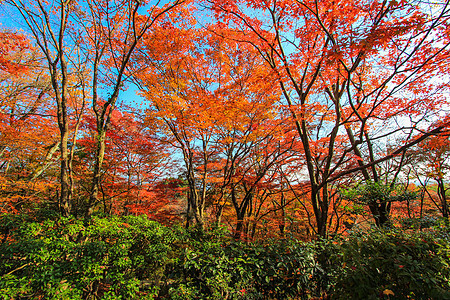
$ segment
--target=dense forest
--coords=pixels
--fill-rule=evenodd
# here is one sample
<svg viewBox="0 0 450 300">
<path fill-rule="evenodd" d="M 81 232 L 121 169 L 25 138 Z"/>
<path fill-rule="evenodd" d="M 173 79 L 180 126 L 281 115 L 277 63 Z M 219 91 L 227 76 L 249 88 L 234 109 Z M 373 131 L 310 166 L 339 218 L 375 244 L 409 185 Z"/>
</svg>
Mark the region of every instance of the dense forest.
<svg viewBox="0 0 450 300">
<path fill-rule="evenodd" d="M 449 169 L 450 165 L 450 1 L 394 0 L 176 0 L 166 1 L 130 0 L 2 0 L 1 6 L 0 47 L 0 297 L 7 299 L 441 299 L 450 299 Z"/>
</svg>

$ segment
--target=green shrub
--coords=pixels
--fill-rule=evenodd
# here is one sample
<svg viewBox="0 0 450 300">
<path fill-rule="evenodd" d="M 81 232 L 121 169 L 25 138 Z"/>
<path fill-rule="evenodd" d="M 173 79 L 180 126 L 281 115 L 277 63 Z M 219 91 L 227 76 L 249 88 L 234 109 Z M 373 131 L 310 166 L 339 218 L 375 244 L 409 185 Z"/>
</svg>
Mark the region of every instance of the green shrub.
<svg viewBox="0 0 450 300">
<path fill-rule="evenodd" d="M 372 230 L 374 231 L 357 233 L 345 240 L 341 240 L 335 243 L 328 242 L 327 250 L 329 257 L 327 264 L 327 273 L 334 276 L 332 280 L 333 284 L 331 292 L 334 299 L 378 299 L 382 298 L 389 299 L 450 299 L 450 249 L 448 241 L 439 238 L 431 234 L 408 234 L 395 230 L 384 231 L 380 230 Z"/>
<path fill-rule="evenodd" d="M 233 241 L 226 230 L 219 228 L 204 231 L 197 228 L 187 230 L 177 227 L 167 228 L 144 217 L 95 217 L 87 225 L 81 220 L 66 218 L 33 220 L 23 215 L 3 215 L 0 219 L 1 242 L 0 247 L 0 298 L 5 299 L 185 299 L 308 299 L 312 298 L 353 299 L 450 299 L 450 252 L 448 228 L 445 224 L 428 233 L 406 233 L 394 229 L 356 232 L 348 237 L 307 243 L 294 240 L 275 240 L 262 243 L 246 243 Z"/>
<path fill-rule="evenodd" d="M 296 241 L 270 241 L 264 244 L 254 243 L 247 244 L 223 239 L 213 239 L 218 234 L 210 233 L 211 238 L 205 238 L 191 237 L 186 243 L 186 247 L 180 261 L 178 272 L 182 280 L 173 285 L 170 291 L 170 297 L 174 299 L 182 298 L 187 299 L 296 299 L 302 298 L 306 299 L 316 294 L 317 284 L 314 280 L 321 271 L 316 261 L 313 244 L 306 244 Z"/>
<path fill-rule="evenodd" d="M 20 222 L 9 216 L 2 216 L 2 231 L 8 234 L 0 246 L 0 254 L 2 279 L 0 283 L 0 298 L 41 297 L 48 299 L 86 299 L 100 297 L 107 299 L 141 299 L 145 297 L 152 298 L 157 294 L 160 288 L 158 283 L 164 273 L 164 268 L 170 258 L 171 244 L 175 238 L 172 231 L 144 217 L 123 217 L 93 218 L 86 227 L 82 220 L 68 219 L 46 220 L 42 222 Z M 143 290 L 142 279 L 152 283 L 149 288 Z"/>
</svg>

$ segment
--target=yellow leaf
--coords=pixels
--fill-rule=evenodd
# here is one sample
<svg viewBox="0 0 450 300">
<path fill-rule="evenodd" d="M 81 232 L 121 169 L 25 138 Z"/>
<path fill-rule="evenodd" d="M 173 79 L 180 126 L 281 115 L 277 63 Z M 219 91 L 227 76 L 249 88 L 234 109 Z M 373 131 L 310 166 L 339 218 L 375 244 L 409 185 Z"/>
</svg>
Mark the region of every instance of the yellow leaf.
<svg viewBox="0 0 450 300">
<path fill-rule="evenodd" d="M 394 295 L 394 292 L 388 289 L 385 289 L 383 292 L 384 295 Z"/>
</svg>

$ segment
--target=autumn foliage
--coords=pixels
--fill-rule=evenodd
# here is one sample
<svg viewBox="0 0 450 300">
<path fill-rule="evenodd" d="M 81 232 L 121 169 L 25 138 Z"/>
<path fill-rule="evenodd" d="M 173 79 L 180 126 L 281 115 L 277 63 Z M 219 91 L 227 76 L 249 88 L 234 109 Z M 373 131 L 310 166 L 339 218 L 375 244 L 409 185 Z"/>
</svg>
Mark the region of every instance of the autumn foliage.
<svg viewBox="0 0 450 300">
<path fill-rule="evenodd" d="M 328 299 L 446 299 L 450 297 L 449 175 L 450 165 L 450 85 L 450 1 L 429 2 L 418 0 L 108 0 L 0 0 L 5 16 L 0 19 L 0 115 L 0 298 L 11 299 Z"/>
<path fill-rule="evenodd" d="M 1 208 L 3 212 L 14 212 L 44 206 L 62 215 L 89 218 L 97 214 L 126 215 L 146 215 L 159 222 L 204 228 L 226 225 L 237 239 L 253 240 L 267 236 L 284 237 L 290 234 L 305 239 L 335 235 L 359 226 L 398 226 L 428 217 L 448 219 L 447 181 L 448 161 L 448 89 L 449 33 L 448 6 L 445 2 L 434 5 L 412 1 L 249 1 L 218 0 L 193 2 L 180 0 L 164 3 L 144 1 L 59 1 L 55 2 L 8 0 L 1 4 L 23 18 L 24 28 L 1 29 L 0 42 L 0 160 Z M 389 197 L 382 197 L 373 186 L 389 192 Z"/>
</svg>

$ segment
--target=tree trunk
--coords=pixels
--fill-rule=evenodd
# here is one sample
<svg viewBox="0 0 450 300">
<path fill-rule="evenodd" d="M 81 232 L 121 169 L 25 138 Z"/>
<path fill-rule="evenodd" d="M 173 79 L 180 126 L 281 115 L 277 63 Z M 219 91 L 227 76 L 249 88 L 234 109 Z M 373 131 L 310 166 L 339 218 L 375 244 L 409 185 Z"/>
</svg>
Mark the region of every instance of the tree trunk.
<svg viewBox="0 0 450 300">
<path fill-rule="evenodd" d="M 438 178 L 440 179 L 437 179 L 438 185 L 438 191 L 439 197 L 441 201 L 442 213 L 443 217 L 447 220 L 449 219 L 449 207 L 447 201 L 446 192 L 444 184 L 444 180 L 442 178 Z"/>
<path fill-rule="evenodd" d="M 90 196 L 87 209 L 86 208 L 85 218 L 88 219 L 92 216 L 96 203 L 97 205 L 98 194 L 101 182 L 101 172 L 104 159 L 105 149 L 105 145 L 106 131 L 99 130 L 97 137 L 97 146 L 96 157 L 93 176 Z"/>
</svg>

